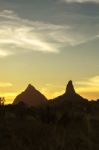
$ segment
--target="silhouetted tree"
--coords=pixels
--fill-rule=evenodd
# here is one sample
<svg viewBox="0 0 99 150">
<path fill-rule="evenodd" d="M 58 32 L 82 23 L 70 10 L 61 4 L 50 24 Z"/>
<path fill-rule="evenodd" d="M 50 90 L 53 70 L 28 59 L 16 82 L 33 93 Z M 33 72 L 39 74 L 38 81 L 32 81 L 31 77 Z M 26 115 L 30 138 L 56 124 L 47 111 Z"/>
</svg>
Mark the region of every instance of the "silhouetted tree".
<svg viewBox="0 0 99 150">
<path fill-rule="evenodd" d="M 4 105 L 5 103 L 5 98 L 4 97 L 0 97 L 0 105 Z"/>
<path fill-rule="evenodd" d="M 5 98 L 4 97 L 0 97 L 0 117 L 3 118 L 4 118 L 5 114 L 5 105 L 4 107 L 5 102 Z"/>
</svg>

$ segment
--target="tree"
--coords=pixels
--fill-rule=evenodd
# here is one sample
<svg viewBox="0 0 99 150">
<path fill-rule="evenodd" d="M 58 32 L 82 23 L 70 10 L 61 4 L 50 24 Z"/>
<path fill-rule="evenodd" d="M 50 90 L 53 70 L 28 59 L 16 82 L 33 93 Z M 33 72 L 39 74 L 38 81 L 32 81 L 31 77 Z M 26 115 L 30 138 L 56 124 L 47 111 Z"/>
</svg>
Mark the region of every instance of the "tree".
<svg viewBox="0 0 99 150">
<path fill-rule="evenodd" d="M 5 105 L 4 107 L 5 102 L 5 98 L 4 97 L 0 97 L 0 117 L 3 119 L 5 115 Z"/>
<path fill-rule="evenodd" d="M 5 98 L 4 97 L 0 97 L 0 106 L 4 105 L 5 103 Z"/>
</svg>

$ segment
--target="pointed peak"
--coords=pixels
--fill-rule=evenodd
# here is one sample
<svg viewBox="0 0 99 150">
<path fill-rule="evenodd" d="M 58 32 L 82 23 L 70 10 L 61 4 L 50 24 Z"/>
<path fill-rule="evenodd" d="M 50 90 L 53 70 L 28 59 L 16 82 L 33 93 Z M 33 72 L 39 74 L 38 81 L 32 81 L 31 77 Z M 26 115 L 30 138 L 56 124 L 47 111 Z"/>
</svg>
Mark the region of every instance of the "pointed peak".
<svg viewBox="0 0 99 150">
<path fill-rule="evenodd" d="M 32 87 L 33 87 L 30 83 L 28 86 L 29 88 Z"/>
<path fill-rule="evenodd" d="M 40 106 L 38 105 L 45 104 L 47 102 L 47 98 L 41 93 L 33 86 L 30 84 L 29 84 L 26 89 L 15 98 L 14 103 L 14 104 L 18 104 L 20 102 L 24 102 L 26 105 L 31 106 Z"/>
<path fill-rule="evenodd" d="M 27 91 L 36 90 L 35 87 L 30 84 L 29 84 L 26 89 Z"/>
<path fill-rule="evenodd" d="M 70 80 L 67 85 L 66 90 L 66 94 L 71 95 L 75 94 L 76 93 L 74 88 L 72 80 Z"/>
</svg>

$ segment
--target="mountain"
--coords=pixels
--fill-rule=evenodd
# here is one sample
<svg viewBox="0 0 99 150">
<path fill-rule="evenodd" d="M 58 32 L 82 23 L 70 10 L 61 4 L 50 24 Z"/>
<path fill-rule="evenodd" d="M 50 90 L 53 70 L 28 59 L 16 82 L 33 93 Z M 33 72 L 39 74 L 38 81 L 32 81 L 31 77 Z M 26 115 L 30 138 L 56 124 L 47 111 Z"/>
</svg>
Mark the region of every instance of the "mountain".
<svg viewBox="0 0 99 150">
<path fill-rule="evenodd" d="M 62 101 L 67 102 L 67 101 L 70 102 L 75 102 L 73 103 L 78 102 L 82 102 L 88 100 L 82 97 L 78 94 L 76 92 L 72 81 L 70 80 L 67 85 L 66 88 L 66 90 L 64 94 L 53 99 L 51 100 L 55 101 L 59 101 L 64 102 Z"/>
<path fill-rule="evenodd" d="M 83 111 L 85 109 L 86 109 L 88 102 L 88 100 L 82 97 L 78 94 L 76 92 L 72 81 L 70 80 L 67 85 L 66 88 L 65 93 L 62 95 L 50 100 L 49 103 L 49 104 L 53 109 L 54 111 L 54 109 L 58 111 L 61 111 L 59 110 L 63 111 L 67 109 L 71 110 L 71 108 L 79 109 Z"/>
<path fill-rule="evenodd" d="M 0 142 L 0 146 L 1 150 L 11 150 L 9 149 L 20 150 L 32 149 L 37 150 L 66 150 L 64 149 L 71 150 L 99 150 L 99 101 L 88 101 L 76 93 L 74 86 L 72 81 L 69 81 L 66 87 L 64 94 L 52 100 L 46 102 L 50 105 L 41 105 L 44 107 L 35 107 L 35 110 L 31 107 L 24 107 L 21 105 L 1 105 L 0 108 L 0 136 L 2 140 Z M 46 99 L 40 92 L 36 90 L 33 86 L 29 85 L 25 91 L 17 97 L 14 103 L 17 103 L 21 101 L 30 104 L 32 103 L 33 107 L 35 102 L 37 106 L 37 102 L 41 104 L 42 104 L 42 100 L 45 104 L 46 100 Z M 39 99 L 42 97 L 43 100 Z"/>
<path fill-rule="evenodd" d="M 36 106 L 41 105 L 47 103 L 49 103 L 50 105 L 50 103 L 56 106 L 59 105 L 60 108 L 62 104 L 63 105 L 65 105 L 63 106 L 67 105 L 67 101 L 69 103 L 75 104 L 79 103 L 77 104 L 84 104 L 89 100 L 85 99 L 78 94 L 76 92 L 72 81 L 70 80 L 67 85 L 66 88 L 65 93 L 62 95 L 48 101 L 47 102 L 47 98 L 37 90 L 30 84 L 28 86 L 25 91 L 18 95 L 15 99 L 13 103 L 14 104 L 18 104 L 19 102 L 23 102 L 28 105 L 31 106 Z"/>
<path fill-rule="evenodd" d="M 70 96 L 68 95 L 72 95 L 71 96 L 76 94 L 72 81 L 70 80 L 67 85 L 66 89 L 66 93 L 65 91 L 66 95 Z"/>
<path fill-rule="evenodd" d="M 19 104 L 17 103 L 22 102 L 28 105 L 29 106 L 36 106 L 44 104 L 47 102 L 47 98 L 36 89 L 30 84 L 29 84 L 25 91 L 18 95 L 15 99 L 13 103 L 14 104 Z"/>
</svg>

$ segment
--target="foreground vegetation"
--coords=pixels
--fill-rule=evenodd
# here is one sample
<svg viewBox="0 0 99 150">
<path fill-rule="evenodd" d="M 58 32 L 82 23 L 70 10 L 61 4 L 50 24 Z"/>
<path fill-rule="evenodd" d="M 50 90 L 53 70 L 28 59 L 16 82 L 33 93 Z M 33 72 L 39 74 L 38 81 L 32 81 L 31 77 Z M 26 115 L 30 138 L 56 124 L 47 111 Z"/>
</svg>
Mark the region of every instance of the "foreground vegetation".
<svg viewBox="0 0 99 150">
<path fill-rule="evenodd" d="M 99 150 L 99 106 L 98 101 L 96 102 L 86 102 L 86 105 L 76 103 L 74 104 L 69 103 L 62 105 L 57 106 L 50 103 L 44 106 L 36 108 L 30 107 L 28 107 L 22 103 L 15 105 L 0 106 L 0 150 L 12 150 L 10 149 L 17 150 L 70 150 Z"/>
</svg>

